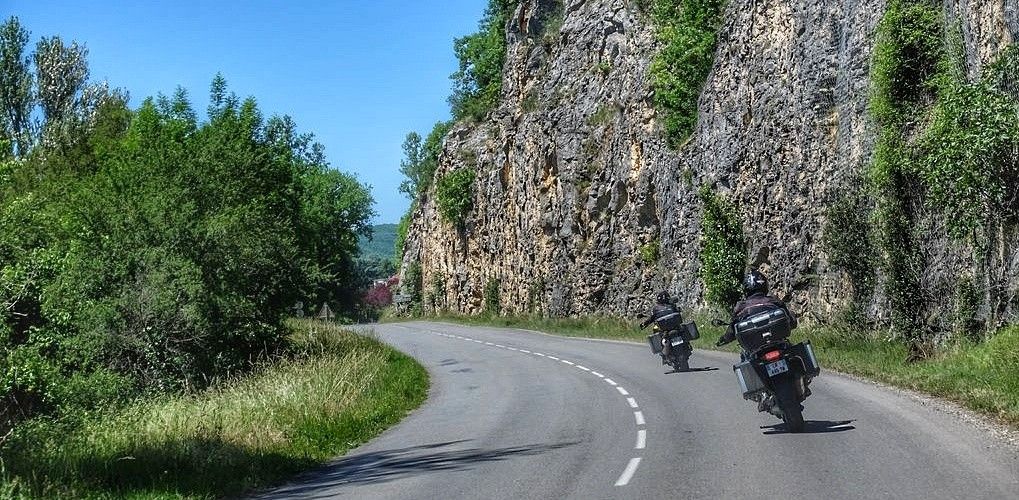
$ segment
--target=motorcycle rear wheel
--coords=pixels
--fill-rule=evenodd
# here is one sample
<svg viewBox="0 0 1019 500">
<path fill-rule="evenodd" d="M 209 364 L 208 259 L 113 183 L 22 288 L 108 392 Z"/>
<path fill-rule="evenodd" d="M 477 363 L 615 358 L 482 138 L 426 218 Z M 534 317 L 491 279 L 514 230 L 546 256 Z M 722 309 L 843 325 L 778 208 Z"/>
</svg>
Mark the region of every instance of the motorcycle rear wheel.
<svg viewBox="0 0 1019 500">
<path fill-rule="evenodd" d="M 794 381 L 790 379 L 784 381 L 776 387 L 776 397 L 783 413 L 783 419 L 789 432 L 794 433 L 802 432 L 804 428 L 805 424 L 802 414 L 802 406 L 799 401 L 798 392 Z"/>
<path fill-rule="evenodd" d="M 674 367 L 679 371 L 687 371 L 690 369 L 689 360 L 689 354 L 683 353 L 674 356 Z"/>
</svg>

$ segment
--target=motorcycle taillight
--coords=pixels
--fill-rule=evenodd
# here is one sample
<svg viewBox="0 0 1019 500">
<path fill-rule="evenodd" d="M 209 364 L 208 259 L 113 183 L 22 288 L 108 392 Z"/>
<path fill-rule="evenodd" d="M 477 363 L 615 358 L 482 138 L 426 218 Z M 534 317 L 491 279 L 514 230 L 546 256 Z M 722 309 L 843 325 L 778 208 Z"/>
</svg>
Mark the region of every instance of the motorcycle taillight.
<svg viewBox="0 0 1019 500">
<path fill-rule="evenodd" d="M 771 351 L 764 354 L 764 359 L 767 361 L 773 361 L 780 358 L 781 356 L 781 352 L 777 350 L 773 351 Z"/>
</svg>

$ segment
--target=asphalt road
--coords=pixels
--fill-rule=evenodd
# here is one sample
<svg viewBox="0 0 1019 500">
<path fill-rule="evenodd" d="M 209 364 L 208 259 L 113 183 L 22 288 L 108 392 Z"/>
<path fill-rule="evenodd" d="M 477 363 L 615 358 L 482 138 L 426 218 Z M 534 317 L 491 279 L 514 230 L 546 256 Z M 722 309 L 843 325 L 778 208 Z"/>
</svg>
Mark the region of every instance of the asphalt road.
<svg viewBox="0 0 1019 500">
<path fill-rule="evenodd" d="M 265 494 L 264 498 L 444 499 L 601 498 L 841 498 L 1019 499 L 1019 451 L 992 435 L 912 397 L 824 371 L 812 384 L 812 395 L 805 403 L 806 432 L 789 435 L 779 419 L 756 411 L 756 404 L 742 400 L 731 367 L 734 355 L 696 350 L 690 364 L 708 370 L 673 374 L 643 345 L 556 337 L 517 330 L 416 322 L 374 326 L 380 338 L 421 361 L 433 379 L 428 401 L 394 428 L 327 466 L 295 478 L 294 482 Z M 824 353 L 817 353 L 823 370 Z"/>
</svg>

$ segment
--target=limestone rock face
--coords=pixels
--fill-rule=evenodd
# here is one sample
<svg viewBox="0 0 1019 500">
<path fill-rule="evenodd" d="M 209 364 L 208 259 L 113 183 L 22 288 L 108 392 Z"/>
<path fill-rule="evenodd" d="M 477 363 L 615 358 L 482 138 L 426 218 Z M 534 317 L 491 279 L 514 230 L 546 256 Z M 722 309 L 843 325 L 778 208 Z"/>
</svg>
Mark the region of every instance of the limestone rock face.
<svg viewBox="0 0 1019 500">
<path fill-rule="evenodd" d="M 433 194 L 427 192 L 412 219 L 403 263 L 421 262 L 427 305 L 468 314 L 484 309 L 484 288 L 497 280 L 501 309 L 511 312 L 538 312 L 553 315 L 602 314 L 631 315 L 646 309 L 656 290 L 669 289 L 688 307 L 703 306 L 703 285 L 698 276 L 701 207 L 697 197 L 698 186 L 707 184 L 738 203 L 749 241 L 751 259 L 768 273 L 778 294 L 792 301 L 795 310 L 824 316 L 848 301 L 850 287 L 842 275 L 829 269 L 820 241 L 826 207 L 870 163 L 876 131 L 866 112 L 874 34 L 885 8 L 884 0 L 731 0 L 726 7 L 713 67 L 700 98 L 697 126 L 689 141 L 677 148 L 668 147 L 651 96 L 648 70 L 658 47 L 651 18 L 634 0 L 565 0 L 559 25 L 552 0 L 524 0 L 507 24 L 508 49 L 501 102 L 483 123 L 457 123 L 446 138 L 436 178 L 456 168 L 476 169 L 474 208 L 461 228 L 440 219 Z M 946 0 L 946 8 L 958 14 L 963 28 L 970 71 L 975 74 L 1019 33 L 1016 0 Z M 884 303 L 879 291 L 871 308 L 880 316 Z M 943 269 L 946 283 L 953 270 Z"/>
</svg>

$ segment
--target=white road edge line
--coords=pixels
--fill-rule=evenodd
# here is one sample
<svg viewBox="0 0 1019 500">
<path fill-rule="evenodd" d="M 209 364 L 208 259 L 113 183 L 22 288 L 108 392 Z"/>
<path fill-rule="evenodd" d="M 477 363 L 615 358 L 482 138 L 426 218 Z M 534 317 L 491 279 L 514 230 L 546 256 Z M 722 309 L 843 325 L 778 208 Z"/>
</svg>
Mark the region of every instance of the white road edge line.
<svg viewBox="0 0 1019 500">
<path fill-rule="evenodd" d="M 534 355 L 542 357 L 546 357 L 546 355 L 541 353 L 533 353 Z"/>
<path fill-rule="evenodd" d="M 628 484 L 635 472 L 640 463 L 641 459 L 640 457 L 635 457 L 630 459 L 630 460 L 622 474 L 616 482 L 614 486 L 624 486 Z"/>
<path fill-rule="evenodd" d="M 641 425 L 645 425 L 645 420 L 642 412 L 640 411 L 636 411 L 635 410 L 634 415 L 636 421 L 636 425 L 640 426 Z"/>
<path fill-rule="evenodd" d="M 554 356 L 549 355 L 547 358 L 550 359 L 558 361 L 561 359 Z"/>
<path fill-rule="evenodd" d="M 604 378 L 605 382 L 609 383 L 610 385 L 615 386 L 618 384 L 612 380 L 609 378 Z"/>
<path fill-rule="evenodd" d="M 638 432 L 637 442 L 635 448 L 636 449 L 644 449 L 646 445 L 646 430 L 640 429 Z"/>
<path fill-rule="evenodd" d="M 586 371 L 590 372 L 591 371 L 590 369 L 585 367 L 581 365 L 576 365 L 576 368 Z"/>
<path fill-rule="evenodd" d="M 499 344 L 494 344 L 495 347 L 502 348 L 506 348 L 506 346 Z"/>
<path fill-rule="evenodd" d="M 630 397 L 631 398 L 627 398 L 627 401 L 630 406 L 635 409 L 638 408 L 638 405 L 634 398 Z"/>
<path fill-rule="evenodd" d="M 600 378 L 604 378 L 604 375 L 598 372 L 592 370 L 591 373 L 596 376 Z"/>
<path fill-rule="evenodd" d="M 523 349 L 519 349 L 519 353 L 520 352 L 528 354 L 531 354 L 532 352 L 528 350 Z"/>
<path fill-rule="evenodd" d="M 573 366 L 576 364 L 572 362 L 567 360 L 561 360 L 562 363 Z"/>
<path fill-rule="evenodd" d="M 628 396 L 629 394 L 623 387 L 619 386 L 616 387 L 620 394 L 624 396 Z"/>
</svg>

